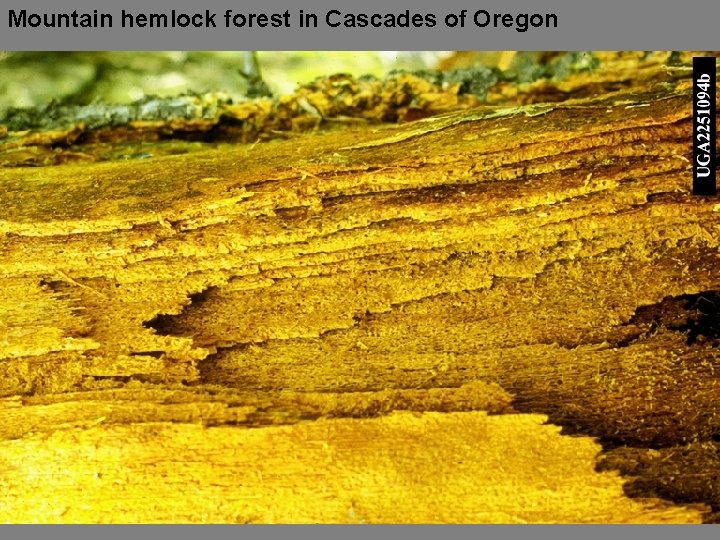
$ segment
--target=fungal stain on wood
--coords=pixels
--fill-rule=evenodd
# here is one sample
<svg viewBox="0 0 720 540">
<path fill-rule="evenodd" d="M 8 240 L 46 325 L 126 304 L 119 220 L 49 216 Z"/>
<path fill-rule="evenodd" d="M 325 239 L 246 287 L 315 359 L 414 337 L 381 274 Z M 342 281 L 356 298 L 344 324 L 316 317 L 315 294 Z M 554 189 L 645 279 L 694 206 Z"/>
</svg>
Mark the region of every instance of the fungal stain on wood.
<svg viewBox="0 0 720 540">
<path fill-rule="evenodd" d="M 465 110 L 428 121 L 312 132 L 256 144 L 226 143 L 181 154 L 31 168 L 0 168 L 0 350 L 1 484 L 7 486 L 2 520 L 66 522 L 152 521 L 219 522 L 698 522 L 719 511 L 717 483 L 698 484 L 693 474 L 716 468 L 720 414 L 715 298 L 720 287 L 720 221 L 715 202 L 690 195 L 688 157 L 692 102 L 683 83 L 670 81 L 553 104 Z M 603 467 L 635 475 L 630 483 L 613 472 L 593 470 L 601 449 Z"/>
</svg>

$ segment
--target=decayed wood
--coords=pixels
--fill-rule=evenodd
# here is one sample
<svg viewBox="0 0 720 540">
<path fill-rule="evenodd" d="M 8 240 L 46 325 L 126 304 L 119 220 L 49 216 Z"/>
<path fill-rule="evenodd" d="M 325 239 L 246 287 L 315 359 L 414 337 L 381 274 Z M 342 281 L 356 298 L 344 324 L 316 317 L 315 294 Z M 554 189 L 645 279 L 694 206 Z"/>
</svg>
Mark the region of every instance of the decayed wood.
<svg viewBox="0 0 720 540">
<path fill-rule="evenodd" d="M 488 416 L 481 412 L 412 414 L 405 412 L 374 419 L 319 420 L 315 422 L 253 430 L 224 427 L 205 428 L 186 424 L 87 425 L 83 430 L 64 430 L 3 444 L 10 456 L 4 460 L 8 490 L 2 519 L 74 522 L 95 518 L 103 522 L 164 522 L 313 523 L 322 522 L 363 523 L 447 523 L 648 522 L 663 523 L 696 521 L 700 513 L 660 503 L 638 502 L 624 498 L 618 475 L 594 473 L 595 444 L 589 438 L 573 439 L 557 435 L 559 428 L 541 425 L 544 418 L 538 415 Z"/>
<path fill-rule="evenodd" d="M 553 423 L 613 446 L 677 453 L 688 444 L 718 450 L 720 391 L 716 357 L 717 336 L 705 327 L 713 309 L 697 303 L 720 290 L 718 203 L 690 195 L 689 144 L 691 101 L 685 87 L 652 87 L 550 106 L 475 109 L 391 128 L 349 130 L 142 161 L 0 171 L 1 323 L 2 460 L 0 483 L 9 487 L 1 519 L 33 521 L 44 501 L 52 501 L 48 521 L 188 520 L 193 521 L 697 521 L 699 509 L 654 509 L 621 498 L 619 478 L 587 468 L 598 448 L 587 439 L 568 439 L 537 425 L 540 417 L 511 414 L 490 418 L 476 411 L 545 413 Z M 651 468 L 655 477 L 633 494 L 720 506 L 717 484 L 684 498 L 684 475 L 697 470 L 702 453 L 677 461 L 670 479 L 631 454 L 613 451 L 614 467 L 640 474 Z M 486 458 L 511 446 L 529 451 L 512 463 L 521 477 L 487 474 Z M 579 461 L 559 470 L 558 452 L 577 453 Z M 40 481 L 47 490 L 21 501 L 18 495 Z M 499 502 L 503 486 L 518 481 L 524 488 Z M 397 471 L 418 459 L 418 478 Z M 554 504 L 538 508 L 539 500 L 552 493 Z M 80 500 L 56 488 L 84 493 Z M 571 469 L 577 478 L 558 485 Z M 172 492 L 175 499 L 148 506 Z M 115 488 L 127 494 L 116 503 Z"/>
</svg>

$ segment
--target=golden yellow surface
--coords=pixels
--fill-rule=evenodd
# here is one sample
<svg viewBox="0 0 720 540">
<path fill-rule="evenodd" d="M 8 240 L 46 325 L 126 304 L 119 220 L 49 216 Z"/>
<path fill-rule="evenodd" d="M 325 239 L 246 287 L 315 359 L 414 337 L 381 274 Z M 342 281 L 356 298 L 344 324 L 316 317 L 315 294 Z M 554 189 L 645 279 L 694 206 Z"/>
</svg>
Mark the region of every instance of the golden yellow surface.
<svg viewBox="0 0 720 540">
<path fill-rule="evenodd" d="M 103 426 L 101 417 L 94 425 L 0 443 L 3 466 L 0 479 L 7 492 L 0 509 L 0 521 L 55 523 L 102 522 L 106 523 L 207 522 L 254 523 L 635 523 L 699 522 L 700 512 L 653 502 L 632 501 L 622 495 L 622 480 L 614 473 L 594 473 L 594 460 L 599 448 L 591 439 L 562 437 L 555 426 L 544 425 L 542 415 L 487 416 L 481 412 L 415 414 L 401 411 L 378 419 L 321 420 L 289 426 L 252 429 L 145 423 L 141 425 Z"/>
<path fill-rule="evenodd" d="M 475 109 L 398 126 L 350 128 L 331 133 L 299 134 L 268 143 L 227 145 L 188 154 L 32 169 L 4 168 L 0 177 L 0 522 L 193 522 L 684 523 L 705 520 L 708 505 L 674 506 L 661 498 L 714 504 L 715 488 L 694 471 L 715 471 L 720 389 L 712 335 L 691 344 L 681 329 L 698 314 L 684 306 L 684 296 L 720 290 L 720 215 L 716 202 L 689 194 L 688 134 L 692 103 L 685 88 L 660 86 L 555 104 Z M 601 448 L 594 436 L 615 444 L 626 478 L 594 469 Z M 692 459 L 678 459 L 692 443 L 705 445 Z M 622 493 L 638 474 L 642 480 L 632 499 Z"/>
</svg>

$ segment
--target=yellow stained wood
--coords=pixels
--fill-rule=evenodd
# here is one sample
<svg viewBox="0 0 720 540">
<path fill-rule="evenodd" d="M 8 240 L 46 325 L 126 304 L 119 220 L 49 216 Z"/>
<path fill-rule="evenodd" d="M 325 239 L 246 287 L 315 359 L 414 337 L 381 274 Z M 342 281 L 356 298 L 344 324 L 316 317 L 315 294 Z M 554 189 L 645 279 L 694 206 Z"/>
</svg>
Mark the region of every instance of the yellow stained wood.
<svg viewBox="0 0 720 540">
<path fill-rule="evenodd" d="M 701 520 L 697 510 L 672 507 L 657 501 L 637 501 L 624 498 L 621 479 L 614 473 L 595 473 L 594 464 L 599 447 L 592 439 L 564 437 L 540 415 L 487 416 L 481 412 L 423 414 L 400 412 L 382 418 L 325 420 L 264 429 L 210 428 L 185 424 L 155 424 L 104 426 L 100 417 L 97 426 L 33 436 L 0 443 L 0 484 L 5 494 L 0 503 L 0 522 L 126 523 L 143 522 L 244 523 L 546 523 L 565 522 L 588 523 L 692 523 Z"/>
<path fill-rule="evenodd" d="M 538 416 L 486 417 L 481 411 L 512 412 L 509 406 L 546 414 L 566 427 L 628 445 L 660 445 L 682 456 L 684 444 L 696 440 L 711 454 L 718 429 L 718 380 L 712 332 L 694 345 L 681 330 L 698 319 L 684 298 L 704 291 L 711 299 L 720 285 L 720 216 L 714 202 L 689 194 L 689 138 L 691 102 L 686 92 L 657 88 L 517 111 L 484 109 L 391 128 L 354 130 L 142 160 L 0 171 L 0 396 L 0 518 L 7 521 L 180 521 L 557 522 L 694 521 L 700 512 L 624 498 L 620 478 L 592 470 L 599 447 L 592 440 L 562 437 Z M 705 457 L 647 481 L 645 491 L 686 501 L 683 477 L 714 463 Z M 717 501 L 711 486 L 694 491 L 693 500 Z"/>
</svg>

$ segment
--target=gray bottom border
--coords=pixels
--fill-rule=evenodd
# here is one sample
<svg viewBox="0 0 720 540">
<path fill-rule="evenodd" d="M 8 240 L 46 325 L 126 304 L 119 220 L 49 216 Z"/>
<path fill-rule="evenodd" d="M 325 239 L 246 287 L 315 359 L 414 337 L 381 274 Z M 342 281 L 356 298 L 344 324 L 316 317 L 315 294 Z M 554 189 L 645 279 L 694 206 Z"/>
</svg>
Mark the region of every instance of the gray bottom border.
<svg viewBox="0 0 720 540">
<path fill-rule="evenodd" d="M 81 539 L 115 538 L 119 539 L 138 538 L 196 539 L 209 540 L 265 539 L 270 540 L 295 539 L 380 538 L 463 540 L 493 538 L 519 540 L 556 540 L 585 538 L 603 540 L 618 538 L 623 539 L 629 538 L 653 540 L 672 539 L 693 540 L 698 539 L 717 540 L 720 536 L 720 527 L 716 525 L 454 525 L 121 525 L 56 525 L 52 526 L 30 525 L 0 525 L 0 536 L 3 540 L 18 539 Z"/>
</svg>

